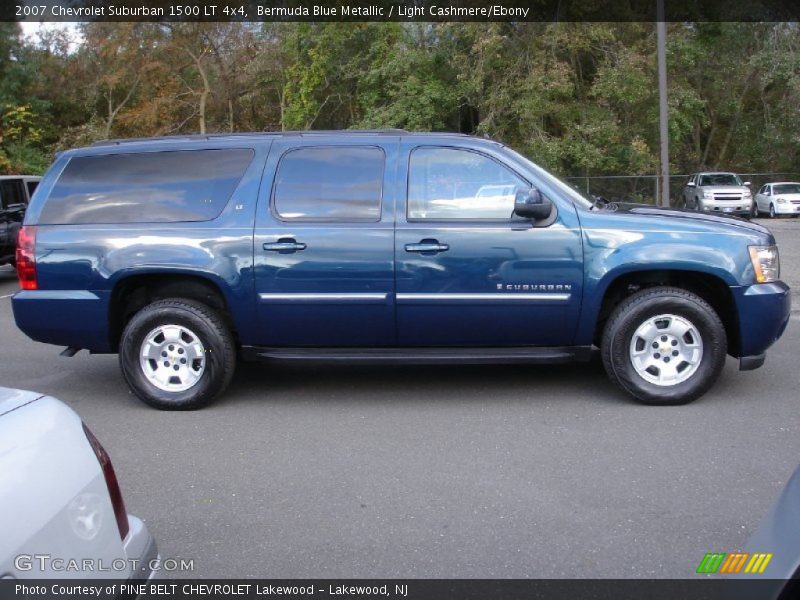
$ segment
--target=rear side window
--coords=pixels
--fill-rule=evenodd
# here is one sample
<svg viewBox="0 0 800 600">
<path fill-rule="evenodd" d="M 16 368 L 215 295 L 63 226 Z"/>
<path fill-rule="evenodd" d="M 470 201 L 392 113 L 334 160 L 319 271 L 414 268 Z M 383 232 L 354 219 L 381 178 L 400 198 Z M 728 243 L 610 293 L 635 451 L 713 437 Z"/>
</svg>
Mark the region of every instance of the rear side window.
<svg viewBox="0 0 800 600">
<path fill-rule="evenodd" d="M 44 206 L 39 220 L 39 224 L 93 224 L 187 222 L 211 220 L 220 214 L 253 158 L 254 152 L 249 149 L 224 149 L 157 152 L 75 157 L 71 159 L 59 178 Z"/>
<path fill-rule="evenodd" d="M 365 221 L 374 222 L 380 219 L 385 156 L 379 147 L 332 146 L 302 148 L 291 150 L 282 157 L 278 167 L 274 189 L 274 210 L 282 220 L 330 221 Z"/>
<path fill-rule="evenodd" d="M 39 181 L 28 181 L 27 183 L 28 193 L 28 197 L 32 197 L 39 184 Z"/>
</svg>

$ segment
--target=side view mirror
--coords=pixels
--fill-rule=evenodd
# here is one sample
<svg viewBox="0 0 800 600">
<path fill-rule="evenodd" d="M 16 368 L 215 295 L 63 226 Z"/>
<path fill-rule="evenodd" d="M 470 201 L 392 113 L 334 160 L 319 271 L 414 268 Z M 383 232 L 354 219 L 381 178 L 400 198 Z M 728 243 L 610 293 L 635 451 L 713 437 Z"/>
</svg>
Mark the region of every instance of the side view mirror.
<svg viewBox="0 0 800 600">
<path fill-rule="evenodd" d="M 745 181 L 743 185 L 749 187 L 753 184 L 749 181 Z"/>
<path fill-rule="evenodd" d="M 687 183 L 687 187 L 696 187 L 696 184 L 693 182 L 691 181 Z"/>
<path fill-rule="evenodd" d="M 553 207 L 552 202 L 543 196 L 539 190 L 535 188 L 531 188 L 528 190 L 519 190 L 515 196 L 514 213 L 518 216 L 531 219 L 535 221 L 545 219 L 551 214 Z"/>
</svg>

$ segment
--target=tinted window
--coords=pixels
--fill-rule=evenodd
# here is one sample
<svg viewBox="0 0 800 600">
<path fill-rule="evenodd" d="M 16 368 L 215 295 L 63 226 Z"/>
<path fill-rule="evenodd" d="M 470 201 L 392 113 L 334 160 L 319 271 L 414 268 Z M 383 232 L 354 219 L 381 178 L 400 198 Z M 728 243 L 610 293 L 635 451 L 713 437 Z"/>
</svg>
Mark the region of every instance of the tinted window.
<svg viewBox="0 0 800 600">
<path fill-rule="evenodd" d="M 5 208 L 15 204 L 22 204 L 26 203 L 26 199 L 22 182 L 21 180 L 13 179 L 7 179 L 5 180 L 0 180 L 0 207 Z"/>
<path fill-rule="evenodd" d="M 494 160 L 474 152 L 444 148 L 419 148 L 412 151 L 410 163 L 408 197 L 408 219 L 508 219 L 512 217 L 516 192 L 529 186 L 511 171 Z"/>
<path fill-rule="evenodd" d="M 27 183 L 28 193 L 28 197 L 32 197 L 37 187 L 38 187 L 39 181 L 28 181 Z"/>
<path fill-rule="evenodd" d="M 282 157 L 278 168 L 274 190 L 274 207 L 278 215 L 285 220 L 343 221 L 378 221 L 380 217 L 384 163 L 384 152 L 376 147 L 349 147 L 316 147 L 291 150 Z"/>
<path fill-rule="evenodd" d="M 201 221 L 213 219 L 222 211 L 252 159 L 254 152 L 248 149 L 157 152 L 76 157 L 71 159 L 56 183 L 42 211 L 40 224 L 84 224 Z"/>
</svg>

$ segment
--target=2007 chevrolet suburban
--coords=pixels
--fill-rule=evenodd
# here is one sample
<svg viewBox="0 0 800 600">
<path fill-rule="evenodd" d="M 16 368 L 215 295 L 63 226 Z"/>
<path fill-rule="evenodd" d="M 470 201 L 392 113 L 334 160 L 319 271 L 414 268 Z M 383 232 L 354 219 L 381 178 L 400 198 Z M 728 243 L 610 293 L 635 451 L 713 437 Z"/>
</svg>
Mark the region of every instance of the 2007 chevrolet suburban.
<svg viewBox="0 0 800 600">
<path fill-rule="evenodd" d="M 741 370 L 760 367 L 768 347 L 783 333 L 790 311 L 790 289 L 779 280 L 779 257 L 773 236 L 763 227 L 736 218 L 631 205 L 597 205 L 519 154 L 495 141 L 454 134 L 416 134 L 390 130 L 194 136 L 105 142 L 59 154 L 30 203 L 19 237 L 17 264 L 22 289 L 12 299 L 17 325 L 34 340 L 99 353 L 117 353 L 126 382 L 144 402 L 162 409 L 196 408 L 208 403 L 229 385 L 237 359 L 328 359 L 336 361 L 547 362 L 587 359 L 597 345 L 611 380 L 640 401 L 651 404 L 684 404 L 704 394 L 719 376 L 727 354 L 739 358 Z"/>
</svg>

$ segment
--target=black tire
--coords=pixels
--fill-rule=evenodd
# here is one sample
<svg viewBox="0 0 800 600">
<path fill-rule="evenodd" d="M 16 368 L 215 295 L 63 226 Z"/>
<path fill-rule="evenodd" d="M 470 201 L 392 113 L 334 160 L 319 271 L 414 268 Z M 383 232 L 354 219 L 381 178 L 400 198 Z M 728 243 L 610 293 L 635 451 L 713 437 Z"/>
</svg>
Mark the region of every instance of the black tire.
<svg viewBox="0 0 800 600">
<path fill-rule="evenodd" d="M 777 217 L 775 210 L 774 204 L 771 203 L 770 205 L 769 212 L 769 217 L 773 219 Z"/>
<path fill-rule="evenodd" d="M 604 366 L 611 380 L 626 392 L 643 404 L 656 405 L 676 405 L 689 403 L 703 395 L 719 377 L 725 362 L 727 351 L 727 340 L 724 327 L 719 317 L 712 307 L 700 297 L 683 289 L 670 287 L 655 287 L 640 291 L 627 298 L 614 309 L 606 324 L 601 345 L 601 353 Z M 631 360 L 630 345 L 637 328 L 648 319 L 662 314 L 672 314 L 688 320 L 695 326 L 703 344 L 703 354 L 695 372 L 684 381 L 668 386 L 660 386 L 648 381 L 637 372 Z"/>
<path fill-rule="evenodd" d="M 125 380 L 135 395 L 148 405 L 163 410 L 191 410 L 201 408 L 209 404 L 228 387 L 235 369 L 236 359 L 235 344 L 231 332 L 219 314 L 207 305 L 190 299 L 173 298 L 156 301 L 137 312 L 124 329 L 119 350 L 119 362 Z M 205 349 L 204 369 L 197 382 L 191 387 L 183 391 L 170 391 L 157 387 L 146 376 L 139 359 L 141 347 L 149 333 L 160 326 L 177 325 L 186 328 L 195 334 Z"/>
</svg>

